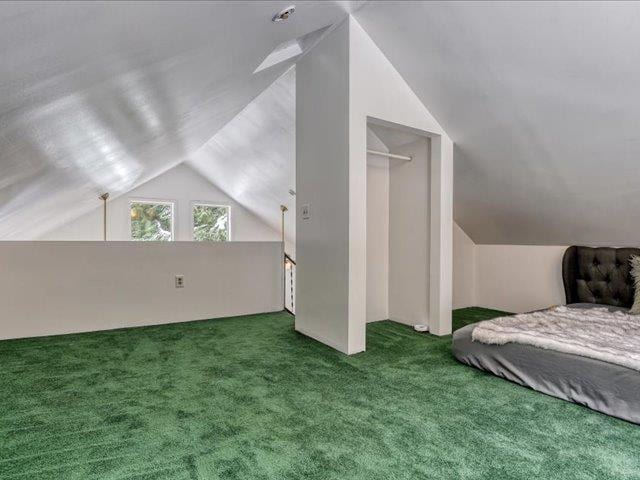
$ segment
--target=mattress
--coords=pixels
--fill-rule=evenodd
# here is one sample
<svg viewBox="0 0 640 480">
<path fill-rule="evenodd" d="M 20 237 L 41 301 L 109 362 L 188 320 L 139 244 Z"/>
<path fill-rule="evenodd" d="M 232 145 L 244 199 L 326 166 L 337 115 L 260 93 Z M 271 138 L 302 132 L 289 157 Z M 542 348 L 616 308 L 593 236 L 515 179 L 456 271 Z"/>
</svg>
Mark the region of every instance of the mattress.
<svg viewBox="0 0 640 480">
<path fill-rule="evenodd" d="M 477 324 L 471 324 L 456 331 L 453 335 L 453 354 L 461 362 L 546 394 L 582 405 L 597 411 L 635 423 L 640 424 L 640 372 L 629 368 L 585 357 L 548 350 L 532 346 L 512 343 L 501 345 L 490 345 L 472 341 L 472 333 Z M 573 308 L 583 308 L 596 305 L 575 304 L 569 306 Z"/>
</svg>

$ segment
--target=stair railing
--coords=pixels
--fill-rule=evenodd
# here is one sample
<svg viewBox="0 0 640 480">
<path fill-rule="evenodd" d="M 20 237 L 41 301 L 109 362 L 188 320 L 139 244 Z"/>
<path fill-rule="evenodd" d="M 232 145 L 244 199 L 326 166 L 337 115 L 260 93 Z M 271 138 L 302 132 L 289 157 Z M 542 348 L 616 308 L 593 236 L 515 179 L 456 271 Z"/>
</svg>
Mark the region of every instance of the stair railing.
<svg viewBox="0 0 640 480">
<path fill-rule="evenodd" d="M 295 275 L 296 263 L 294 259 L 285 252 L 284 257 L 284 309 L 292 315 L 295 315 Z"/>
</svg>

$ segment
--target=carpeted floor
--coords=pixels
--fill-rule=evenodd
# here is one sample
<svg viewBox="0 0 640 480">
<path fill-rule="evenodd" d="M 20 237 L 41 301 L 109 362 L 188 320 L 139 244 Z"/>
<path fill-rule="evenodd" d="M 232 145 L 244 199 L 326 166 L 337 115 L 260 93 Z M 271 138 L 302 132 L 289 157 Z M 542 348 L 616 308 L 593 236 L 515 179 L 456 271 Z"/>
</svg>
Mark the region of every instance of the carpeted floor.
<svg viewBox="0 0 640 480">
<path fill-rule="evenodd" d="M 640 427 L 526 389 L 457 363 L 450 354 L 450 337 L 440 338 L 418 333 L 390 321 L 368 325 L 368 352 L 348 358 L 293 331 L 293 318 L 283 313 L 68 336 L 0 342 L 0 478 L 5 479 L 355 479 L 640 479 Z M 479 308 L 455 311 L 455 326 L 495 316 L 500 313 Z"/>
</svg>

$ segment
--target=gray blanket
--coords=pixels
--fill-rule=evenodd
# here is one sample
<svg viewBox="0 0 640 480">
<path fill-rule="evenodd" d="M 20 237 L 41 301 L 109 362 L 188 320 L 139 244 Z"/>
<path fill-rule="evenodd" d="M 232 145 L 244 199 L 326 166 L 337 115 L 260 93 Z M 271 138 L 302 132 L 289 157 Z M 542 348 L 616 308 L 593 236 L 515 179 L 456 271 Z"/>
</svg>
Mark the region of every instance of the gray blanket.
<svg viewBox="0 0 640 480">
<path fill-rule="evenodd" d="M 490 345 L 472 341 L 472 333 L 477 324 L 472 324 L 456 331 L 453 336 L 453 354 L 461 362 L 541 392 L 566 400 L 583 405 L 600 412 L 640 424 L 640 373 L 630 368 L 586 357 L 539 348 L 534 346 L 511 343 L 503 345 Z"/>
</svg>

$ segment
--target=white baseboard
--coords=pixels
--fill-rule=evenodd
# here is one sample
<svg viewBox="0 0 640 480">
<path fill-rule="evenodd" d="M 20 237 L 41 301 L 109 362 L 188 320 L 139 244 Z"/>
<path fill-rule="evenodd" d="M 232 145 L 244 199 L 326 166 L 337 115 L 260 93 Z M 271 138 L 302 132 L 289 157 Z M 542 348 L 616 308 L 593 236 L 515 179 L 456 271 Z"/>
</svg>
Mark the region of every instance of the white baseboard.
<svg viewBox="0 0 640 480">
<path fill-rule="evenodd" d="M 393 316 L 390 316 L 389 320 L 393 321 L 394 322 L 410 326 L 414 327 L 413 326 L 416 324 L 413 322 L 408 320 Z"/>
</svg>

